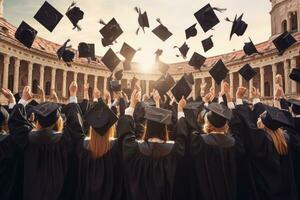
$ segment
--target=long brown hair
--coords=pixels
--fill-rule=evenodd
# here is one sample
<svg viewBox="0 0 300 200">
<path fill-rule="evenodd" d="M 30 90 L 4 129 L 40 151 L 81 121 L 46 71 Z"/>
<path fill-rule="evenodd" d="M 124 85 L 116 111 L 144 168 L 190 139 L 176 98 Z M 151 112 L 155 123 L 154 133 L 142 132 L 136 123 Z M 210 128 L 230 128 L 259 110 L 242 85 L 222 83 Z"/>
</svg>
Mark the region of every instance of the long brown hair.
<svg viewBox="0 0 300 200">
<path fill-rule="evenodd" d="M 91 153 L 93 158 L 97 158 L 101 157 L 108 152 L 111 147 L 110 138 L 113 138 L 115 135 L 115 126 L 112 126 L 103 136 L 99 135 L 92 127 L 89 128 L 89 132 L 90 140 L 88 147 Z"/>
<path fill-rule="evenodd" d="M 276 150 L 279 155 L 284 155 L 288 154 L 288 146 L 282 130 L 281 128 L 280 128 L 276 130 L 272 130 L 265 127 L 265 130 L 272 139 Z"/>
<path fill-rule="evenodd" d="M 144 131 L 142 138 L 142 139 L 146 141 L 147 140 L 151 138 L 156 138 L 166 141 L 170 140 L 169 139 L 169 134 L 166 125 L 157 123 L 156 122 L 148 121 L 147 120 Z M 150 129 L 148 128 L 151 127 Z"/>
</svg>

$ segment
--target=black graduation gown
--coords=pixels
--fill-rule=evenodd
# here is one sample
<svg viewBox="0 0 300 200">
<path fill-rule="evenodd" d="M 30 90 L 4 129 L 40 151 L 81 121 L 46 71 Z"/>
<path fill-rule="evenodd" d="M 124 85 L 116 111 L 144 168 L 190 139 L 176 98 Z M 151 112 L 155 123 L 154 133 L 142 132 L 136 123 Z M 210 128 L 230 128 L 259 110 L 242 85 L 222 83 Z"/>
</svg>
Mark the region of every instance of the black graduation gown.
<svg viewBox="0 0 300 200">
<path fill-rule="evenodd" d="M 76 199 L 81 200 L 95 200 L 99 199 L 104 200 L 118 200 L 125 199 L 122 192 L 123 190 L 122 184 L 123 179 L 123 175 L 121 167 L 121 156 L 119 144 L 118 140 L 111 141 L 111 148 L 106 154 L 101 157 L 97 158 L 93 158 L 90 152 L 87 148 L 88 146 L 89 140 L 84 140 L 84 143 L 80 142 L 77 148 L 79 165 L 78 163 L 78 185 L 77 190 Z"/>
<path fill-rule="evenodd" d="M 174 143 L 163 143 L 163 144 L 147 142 L 137 142 L 134 133 L 134 124 L 132 116 L 124 116 L 119 119 L 118 126 L 118 133 L 124 137 L 123 144 L 123 156 L 125 169 L 126 179 L 128 186 L 127 190 L 129 197 L 127 198 L 134 200 L 172 200 L 174 178 L 177 161 L 184 155 L 185 147 L 185 134 L 178 135 Z"/>
<path fill-rule="evenodd" d="M 190 150 L 192 157 L 197 179 L 197 184 L 194 186 L 198 192 L 192 199 L 215 200 L 232 200 L 236 198 L 236 155 L 236 151 L 235 139 L 231 135 L 217 134 L 202 134 L 195 131 L 191 133 Z M 176 132 L 190 132 L 185 119 L 179 121 L 177 125 L 178 131 Z"/>
<path fill-rule="evenodd" d="M 79 114 L 79 108 L 77 104 L 72 103 L 67 106 L 66 115 L 67 120 L 64 128 L 63 133 L 56 133 L 52 130 L 32 131 L 32 127 L 26 118 L 26 114 L 25 107 L 21 104 L 17 104 L 14 108 L 10 116 L 9 122 L 8 122 L 11 135 L 17 138 L 16 142 L 24 148 L 24 185 L 23 190 L 24 200 L 45 200 L 68 199 L 67 197 L 70 197 L 68 193 L 74 192 L 74 188 L 70 188 L 70 183 L 76 181 L 76 177 L 72 182 L 72 176 L 69 172 L 70 166 L 74 164 L 69 162 L 74 151 L 73 141 L 83 133 L 81 118 Z"/>
<path fill-rule="evenodd" d="M 244 145 L 246 151 L 249 156 L 249 163 L 254 182 L 254 186 L 253 190 L 257 193 L 256 199 L 267 200 L 297 200 L 297 193 L 294 178 L 294 173 L 290 150 L 294 144 L 299 143 L 293 137 L 289 137 L 285 134 L 289 149 L 289 153 L 283 156 L 278 154 L 274 146 L 272 139 L 262 130 L 256 127 L 251 118 L 250 109 L 246 106 L 240 105 L 237 106 L 237 110 L 246 126 L 247 127 L 243 133 L 245 138 Z M 261 110 L 262 104 L 260 103 L 255 105 L 254 110 Z"/>
<path fill-rule="evenodd" d="M 0 133 L 0 199 L 3 200 L 13 200 L 22 199 L 22 169 L 23 171 L 22 164 L 22 155 L 15 144 L 14 144 L 12 136 L 11 136 L 7 134 Z"/>
</svg>

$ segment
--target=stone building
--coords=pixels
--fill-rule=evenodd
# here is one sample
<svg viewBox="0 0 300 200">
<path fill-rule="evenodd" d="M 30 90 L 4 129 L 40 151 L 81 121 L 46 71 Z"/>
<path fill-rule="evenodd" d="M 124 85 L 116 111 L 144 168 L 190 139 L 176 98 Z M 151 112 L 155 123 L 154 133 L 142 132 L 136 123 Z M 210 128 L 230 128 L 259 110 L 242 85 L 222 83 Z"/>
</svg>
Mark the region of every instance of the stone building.
<svg viewBox="0 0 300 200">
<path fill-rule="evenodd" d="M 272 5 L 271 16 L 271 22 L 272 34 L 269 40 L 256 45 L 259 52 L 263 52 L 263 55 L 246 56 L 242 50 L 207 58 L 207 59 L 201 71 L 196 71 L 190 66 L 186 62 L 170 64 L 170 68 L 169 73 L 178 81 L 185 72 L 193 72 L 195 79 L 195 83 L 192 94 L 195 97 L 200 95 L 200 85 L 205 82 L 208 84 L 207 88 L 214 85 L 218 91 L 220 87 L 215 84 L 208 72 L 211 67 L 217 60 L 222 59 L 230 71 L 226 79 L 230 84 L 232 88 L 232 92 L 235 93 L 237 86 L 242 85 L 250 88 L 252 85 L 259 88 L 265 100 L 271 99 L 274 93 L 273 88 L 276 74 L 281 74 L 284 78 L 284 87 L 285 91 L 288 96 L 297 96 L 300 91 L 300 85 L 288 78 L 290 71 L 300 65 L 300 58 L 299 54 L 300 46 L 300 42 L 296 43 L 281 56 L 279 56 L 272 42 L 273 39 L 285 30 L 292 32 L 297 41 L 300 41 L 300 0 L 271 0 Z M 15 93 L 21 91 L 25 85 L 31 85 L 33 93 L 37 93 L 37 85 L 43 87 L 49 99 L 51 89 L 55 89 L 59 97 L 63 100 L 68 96 L 68 85 L 75 79 L 79 84 L 79 97 L 82 97 L 82 91 L 83 83 L 88 82 L 90 85 L 90 92 L 95 86 L 103 91 L 106 86 L 107 79 L 111 73 L 100 61 L 95 61 L 87 62 L 87 60 L 76 57 L 72 67 L 68 67 L 62 62 L 57 59 L 56 52 L 60 45 L 54 43 L 40 37 L 37 37 L 31 49 L 26 48 L 13 37 L 17 28 L 5 20 L 3 13 L 3 0 L 0 0 L 0 86 L 4 88 L 9 88 Z M 149 94 L 153 87 L 154 81 L 158 79 L 160 74 L 156 72 L 151 72 L 146 74 L 138 71 L 139 64 L 135 63 L 131 71 L 126 71 L 123 77 L 122 86 L 124 87 L 134 76 L 141 80 L 140 82 L 143 92 Z M 248 84 L 237 72 L 245 63 L 249 63 L 259 73 Z"/>
</svg>

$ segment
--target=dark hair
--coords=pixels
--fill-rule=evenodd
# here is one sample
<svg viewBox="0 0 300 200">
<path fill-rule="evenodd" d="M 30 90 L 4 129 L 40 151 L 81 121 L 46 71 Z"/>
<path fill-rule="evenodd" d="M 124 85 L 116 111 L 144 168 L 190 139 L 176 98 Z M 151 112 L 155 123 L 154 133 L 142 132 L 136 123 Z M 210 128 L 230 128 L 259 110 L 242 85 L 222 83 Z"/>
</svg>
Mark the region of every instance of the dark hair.
<svg viewBox="0 0 300 200">
<path fill-rule="evenodd" d="M 169 136 L 166 125 L 156 122 L 148 120 L 146 122 L 145 132 L 144 130 L 143 140 L 148 140 L 150 138 L 157 138 L 162 140 L 167 141 L 169 140 Z"/>
</svg>

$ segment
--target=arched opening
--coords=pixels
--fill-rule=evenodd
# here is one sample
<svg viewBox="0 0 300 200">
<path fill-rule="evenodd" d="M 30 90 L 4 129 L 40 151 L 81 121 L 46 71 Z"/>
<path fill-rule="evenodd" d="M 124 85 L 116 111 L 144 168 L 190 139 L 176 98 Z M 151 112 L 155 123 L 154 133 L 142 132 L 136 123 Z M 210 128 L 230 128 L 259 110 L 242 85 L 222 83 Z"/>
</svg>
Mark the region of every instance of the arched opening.
<svg viewBox="0 0 300 200">
<path fill-rule="evenodd" d="M 282 32 L 288 31 L 287 30 L 287 20 L 285 20 L 283 21 L 281 27 L 282 25 Z"/>
<path fill-rule="evenodd" d="M 271 87 L 269 82 L 265 82 L 264 85 L 265 92 L 265 96 L 271 96 Z"/>
<path fill-rule="evenodd" d="M 37 94 L 38 92 L 38 88 L 39 82 L 35 79 L 34 81 L 33 79 L 32 86 L 32 93 Z"/>
<path fill-rule="evenodd" d="M 45 85 L 45 95 L 50 95 L 51 93 L 51 82 L 49 81 L 47 81 Z"/>
<path fill-rule="evenodd" d="M 290 15 L 291 30 L 292 31 L 297 31 L 298 29 L 298 25 L 297 12 L 292 12 Z"/>
</svg>

